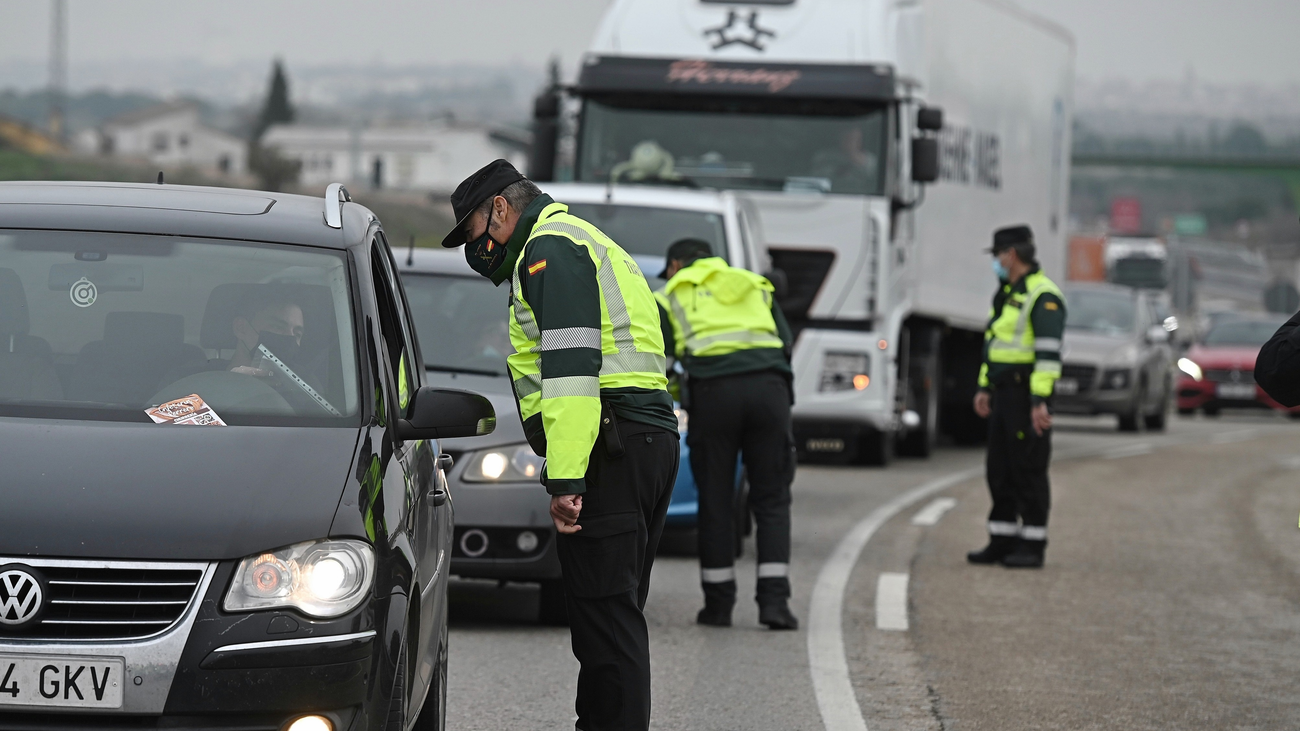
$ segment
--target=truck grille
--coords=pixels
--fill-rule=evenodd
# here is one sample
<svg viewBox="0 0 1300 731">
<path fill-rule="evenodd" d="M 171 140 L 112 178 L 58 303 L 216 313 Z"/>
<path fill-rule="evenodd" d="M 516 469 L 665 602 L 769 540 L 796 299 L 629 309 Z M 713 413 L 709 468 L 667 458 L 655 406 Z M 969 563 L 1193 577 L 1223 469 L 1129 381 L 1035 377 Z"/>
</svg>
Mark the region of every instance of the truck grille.
<svg viewBox="0 0 1300 731">
<path fill-rule="evenodd" d="M 1097 367 L 1090 365 L 1071 364 L 1067 363 L 1062 365 L 1062 372 L 1061 377 L 1074 379 L 1078 384 L 1078 393 L 1083 393 L 1091 389 L 1096 375 Z"/>
<path fill-rule="evenodd" d="M 808 319 L 808 312 L 826 277 L 834 261 L 835 256 L 833 252 L 780 249 L 769 249 L 773 268 L 783 271 L 787 277 L 788 289 L 786 296 L 780 303 L 784 314 L 792 327 L 797 328 Z"/>
<path fill-rule="evenodd" d="M 0 633 L 0 638 L 59 640 L 136 639 L 161 633 L 177 622 L 184 613 L 204 575 L 204 566 L 200 564 L 152 564 L 132 562 L 61 561 L 0 558 L 0 566 L 11 562 L 31 566 L 45 578 L 47 590 L 41 620 L 29 629 Z"/>
<path fill-rule="evenodd" d="M 1220 383 L 1243 383 L 1250 384 L 1254 383 L 1253 370 L 1239 370 L 1237 371 L 1225 369 L 1207 369 L 1204 373 L 1205 379 L 1211 382 Z"/>
</svg>

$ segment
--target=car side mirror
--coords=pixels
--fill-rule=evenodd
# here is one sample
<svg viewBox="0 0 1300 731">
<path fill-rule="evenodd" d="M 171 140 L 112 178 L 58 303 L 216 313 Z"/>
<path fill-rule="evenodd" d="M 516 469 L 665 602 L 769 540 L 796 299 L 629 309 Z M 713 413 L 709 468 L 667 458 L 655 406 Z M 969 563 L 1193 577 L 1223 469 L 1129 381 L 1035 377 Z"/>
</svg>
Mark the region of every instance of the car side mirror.
<svg viewBox="0 0 1300 731">
<path fill-rule="evenodd" d="M 1169 332 L 1161 325 L 1153 325 L 1147 329 L 1146 338 L 1147 342 L 1151 344 L 1159 344 L 1168 343 L 1170 338 Z"/>
<path fill-rule="evenodd" d="M 912 159 L 911 176 L 913 181 L 919 183 L 933 183 L 939 179 L 939 143 L 937 138 L 931 137 L 918 137 L 911 140 L 911 155 Z"/>
<path fill-rule="evenodd" d="M 403 440 L 441 439 L 487 435 L 494 431 L 496 422 L 495 411 L 490 401 L 482 395 L 467 391 L 426 386 L 417 390 L 413 396 L 408 410 L 409 418 L 397 420 L 396 435 Z"/>
</svg>

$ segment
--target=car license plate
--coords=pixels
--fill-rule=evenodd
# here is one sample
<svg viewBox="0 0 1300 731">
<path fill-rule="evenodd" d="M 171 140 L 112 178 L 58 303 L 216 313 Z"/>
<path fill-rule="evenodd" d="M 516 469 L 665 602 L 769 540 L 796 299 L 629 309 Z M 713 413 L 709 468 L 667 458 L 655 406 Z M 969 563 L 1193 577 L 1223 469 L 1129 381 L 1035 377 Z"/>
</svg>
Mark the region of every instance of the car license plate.
<svg viewBox="0 0 1300 731">
<path fill-rule="evenodd" d="M 0 654 L 0 708 L 12 706 L 43 707 L 69 707 L 115 709 L 123 706 L 125 660 L 113 657 L 79 657 L 71 656 Z"/>
<path fill-rule="evenodd" d="M 1078 383 L 1076 379 L 1070 378 L 1060 378 L 1056 381 L 1055 388 L 1055 393 L 1059 395 L 1074 395 L 1078 393 Z"/>
<path fill-rule="evenodd" d="M 1217 385 L 1217 397 L 1225 399 L 1244 399 L 1253 400 L 1256 395 L 1256 386 L 1252 383 L 1222 383 Z"/>
</svg>

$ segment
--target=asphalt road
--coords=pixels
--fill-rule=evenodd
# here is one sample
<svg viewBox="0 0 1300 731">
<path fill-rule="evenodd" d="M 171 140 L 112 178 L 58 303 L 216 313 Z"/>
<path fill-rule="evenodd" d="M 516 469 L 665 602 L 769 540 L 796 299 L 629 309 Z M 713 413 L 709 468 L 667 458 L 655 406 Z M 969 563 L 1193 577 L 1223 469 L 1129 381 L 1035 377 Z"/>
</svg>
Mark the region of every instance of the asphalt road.
<svg viewBox="0 0 1300 731">
<path fill-rule="evenodd" d="M 732 629 L 700 628 L 692 620 L 701 603 L 695 560 L 662 555 L 656 564 L 648 607 L 654 675 L 654 729 L 823 729 L 823 714 L 847 710 L 868 729 L 1007 729 L 1282 728 L 1300 718 L 1300 700 L 1289 691 L 1300 668 L 1300 643 L 1291 641 L 1300 627 L 1300 500 L 1292 486 L 1300 475 L 1300 425 L 1269 415 L 1242 414 L 1211 420 L 1173 420 L 1167 433 L 1117 434 L 1112 419 L 1062 419 L 1055 436 L 1054 499 L 1047 568 L 1028 572 L 965 565 L 964 551 L 981 546 L 988 500 L 981 477 L 961 478 L 983 464 L 980 450 L 944 449 L 928 461 L 900 460 L 886 469 L 801 467 L 794 488 L 793 608 L 805 625 L 797 632 L 769 632 L 756 623 L 752 544 L 738 565 L 741 599 Z M 448 728 L 456 729 L 572 729 L 572 700 L 577 667 L 569 649 L 567 629 L 535 625 L 536 591 L 530 587 L 453 581 Z M 845 567 L 839 647 L 847 664 L 843 695 L 836 697 L 822 656 L 818 655 L 819 686 L 814 686 L 809 644 L 825 646 L 825 625 L 808 622 L 813 590 L 823 569 L 843 561 L 841 541 L 871 516 L 886 517 Z M 914 526 L 913 517 L 937 498 L 946 502 L 928 509 L 934 525 Z M 917 487 L 927 485 L 929 494 L 908 503 Z"/>
</svg>

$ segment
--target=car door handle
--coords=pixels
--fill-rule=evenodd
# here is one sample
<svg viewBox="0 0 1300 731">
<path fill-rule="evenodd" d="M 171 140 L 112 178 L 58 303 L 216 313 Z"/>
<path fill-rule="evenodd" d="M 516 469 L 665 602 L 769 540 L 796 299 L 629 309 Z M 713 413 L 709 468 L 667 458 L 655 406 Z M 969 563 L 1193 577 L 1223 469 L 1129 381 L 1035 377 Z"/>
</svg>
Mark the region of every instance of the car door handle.
<svg viewBox="0 0 1300 731">
<path fill-rule="evenodd" d="M 454 458 L 449 454 L 439 454 L 437 459 L 439 468 L 448 473 L 454 466 Z"/>
<path fill-rule="evenodd" d="M 438 489 L 436 489 L 429 492 L 427 496 L 432 502 L 433 506 L 438 507 L 442 506 L 447 502 L 448 496 L 448 492 Z"/>
</svg>

